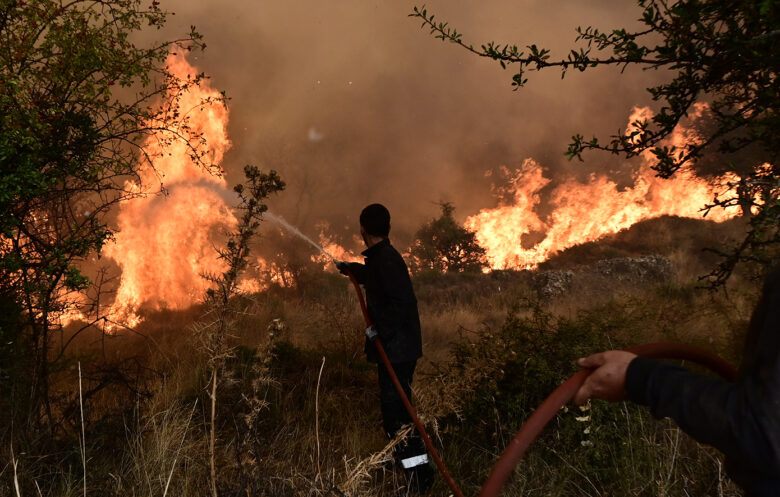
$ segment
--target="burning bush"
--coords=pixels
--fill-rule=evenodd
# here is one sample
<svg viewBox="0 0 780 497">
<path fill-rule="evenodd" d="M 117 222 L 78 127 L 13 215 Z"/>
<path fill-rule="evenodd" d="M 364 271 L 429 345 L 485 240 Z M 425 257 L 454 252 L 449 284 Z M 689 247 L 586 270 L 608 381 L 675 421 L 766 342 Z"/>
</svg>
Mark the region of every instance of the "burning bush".
<svg viewBox="0 0 780 497">
<path fill-rule="evenodd" d="M 28 393 L 18 392 L 11 405 L 0 410 L 31 422 L 31 429 L 60 424 L 49 390 L 52 372 L 59 369 L 49 362 L 62 353 L 52 354 L 54 334 L 62 331 L 61 318 L 82 298 L 91 281 L 80 269 L 113 237 L 106 216 L 116 202 L 143 194 L 139 190 L 126 187 L 126 180 L 139 177 L 142 167 L 154 168 L 153 161 L 162 151 L 149 147 L 146 139 L 154 135 L 156 144 L 180 144 L 201 168 L 218 170 L 206 152 L 202 135 L 190 127 L 186 115 L 173 111 L 183 94 L 202 79 L 202 75 L 178 77 L 164 63 L 172 49 L 184 52 L 203 47 L 195 28 L 181 39 L 139 47 L 132 42 L 144 25 L 163 27 L 167 16 L 156 1 L 147 5 L 139 0 L 118 0 L 114 2 L 66 2 L 40 0 L 3 2 L 0 35 L 4 41 L 0 59 L 0 154 L 3 180 L 0 186 L 0 291 L 5 309 L 15 308 L 18 318 L 0 333 L 4 344 L 10 338 L 26 349 L 17 356 L 27 361 L 20 377 Z M 6 417 L 2 425 L 13 425 Z M 101 305 L 97 298 L 93 310 Z"/>
</svg>

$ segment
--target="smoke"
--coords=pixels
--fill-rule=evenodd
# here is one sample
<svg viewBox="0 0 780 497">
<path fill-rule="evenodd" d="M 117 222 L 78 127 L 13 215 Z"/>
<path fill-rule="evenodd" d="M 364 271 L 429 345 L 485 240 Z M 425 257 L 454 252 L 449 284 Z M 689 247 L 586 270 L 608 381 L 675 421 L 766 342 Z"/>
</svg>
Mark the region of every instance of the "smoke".
<svg viewBox="0 0 780 497">
<path fill-rule="evenodd" d="M 162 6 L 176 13 L 164 32 L 149 33 L 152 37 L 173 36 L 194 24 L 205 37 L 209 48 L 189 61 L 212 77 L 212 85 L 228 92 L 231 114 L 228 131 L 233 147 L 223 159 L 229 185 L 241 181 L 241 170 L 247 162 L 278 170 L 288 184 L 287 191 L 269 203 L 272 210 L 313 236 L 318 223 L 327 222 L 340 238 L 351 244 L 360 210 L 368 203 L 383 202 L 393 214 L 393 238 L 401 248 L 424 221 L 438 214 L 440 199 L 453 202 L 460 220 L 495 204 L 486 172 L 504 165 L 514 168 L 530 157 L 547 168 L 546 177 L 586 177 L 592 172 L 611 174 L 618 182 L 632 174 L 610 156 L 590 153 L 585 164 L 567 161 L 562 154 L 573 133 L 608 135 L 618 130 L 633 106 L 649 101 L 644 89 L 664 76 L 659 72 L 629 71 L 621 76 L 616 68 L 569 73 L 563 81 L 556 70 L 530 74 L 528 86 L 517 92 L 510 91 L 511 71 L 433 38 L 408 16 L 416 2 L 375 2 L 360 0 L 321 2 L 312 0 L 247 2 L 243 1 L 167 0 Z M 562 58 L 573 43 L 576 26 L 594 25 L 602 29 L 636 26 L 637 7 L 629 2 L 478 2 L 442 0 L 427 3 L 427 9 L 456 27 L 475 46 L 490 40 L 545 46 Z"/>
</svg>

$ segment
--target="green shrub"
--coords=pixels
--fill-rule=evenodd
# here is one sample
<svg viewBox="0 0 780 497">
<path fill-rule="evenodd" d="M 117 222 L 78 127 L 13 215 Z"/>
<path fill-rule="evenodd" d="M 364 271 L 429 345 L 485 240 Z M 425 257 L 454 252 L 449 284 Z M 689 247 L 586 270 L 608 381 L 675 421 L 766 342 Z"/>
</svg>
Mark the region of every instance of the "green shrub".
<svg viewBox="0 0 780 497">
<path fill-rule="evenodd" d="M 476 493 L 500 454 L 531 413 L 549 394 L 578 369 L 575 359 L 599 351 L 627 346 L 620 339 L 627 329 L 640 329 L 646 317 L 629 305 L 621 306 L 616 303 L 581 313 L 573 318 L 555 318 L 533 302 L 526 302 L 511 313 L 504 326 L 496 332 L 481 330 L 470 340 L 463 340 L 455 349 L 447 374 L 451 378 L 468 378 L 471 383 L 457 415 L 448 416 L 439 424 L 444 437 L 444 459 L 456 466 L 451 469 L 467 494 Z M 718 489 L 732 496 L 738 493 L 723 477 L 718 456 L 713 450 L 701 447 L 683 434 L 670 422 L 653 420 L 645 409 L 628 403 L 611 404 L 596 400 L 583 407 L 567 406 L 556 415 L 519 465 L 505 495 L 713 495 Z M 642 336 L 633 335 L 633 341 L 642 341 Z"/>
</svg>

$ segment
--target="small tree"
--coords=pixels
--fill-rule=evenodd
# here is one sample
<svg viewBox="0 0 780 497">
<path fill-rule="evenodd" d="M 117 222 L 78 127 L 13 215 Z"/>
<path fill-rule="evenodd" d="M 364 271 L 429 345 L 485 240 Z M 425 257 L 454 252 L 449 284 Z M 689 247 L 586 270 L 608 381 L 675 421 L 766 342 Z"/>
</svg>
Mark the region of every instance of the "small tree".
<svg viewBox="0 0 780 497">
<path fill-rule="evenodd" d="M 143 27 L 161 28 L 167 17 L 157 1 L 125 0 L 99 1 L 1 0 L 0 13 L 0 221 L 0 309 L 15 309 L 19 316 L 1 321 L 0 338 L 28 351 L 20 356 L 28 360 L 29 371 L 14 378 L 28 383 L 29 392 L 18 392 L 11 410 L 23 410 L 38 427 L 53 420 L 48 389 L 52 357 L 52 335 L 62 330 L 58 318 L 75 296 L 90 286 L 90 281 L 79 269 L 79 264 L 98 251 L 112 236 L 105 217 L 113 205 L 140 192 L 126 187 L 128 180 L 138 180 L 140 167 L 152 167 L 152 152 L 144 146 L 153 135 L 162 145 L 179 139 L 188 145 L 192 157 L 205 168 L 219 170 L 211 163 L 202 137 L 188 126 L 188 116 L 177 113 L 176 99 L 191 86 L 199 84 L 200 76 L 183 80 L 168 72 L 164 62 L 171 51 L 205 47 L 194 29 L 183 38 L 140 47 L 132 42 Z"/>
<path fill-rule="evenodd" d="M 529 71 L 558 68 L 563 78 L 569 70 L 583 71 L 606 65 L 666 70 L 670 80 L 647 89 L 652 100 L 661 104 L 653 118 L 637 120 L 607 141 L 575 135 L 566 153 L 568 157 L 581 159 L 583 151 L 594 149 L 631 157 L 650 151 L 656 158 L 655 169 L 660 177 L 669 177 L 682 167 L 691 165 L 706 152 L 732 153 L 727 168 L 741 177 L 741 181 L 735 181 L 728 193 L 718 197 L 707 208 L 741 206 L 744 212 L 754 211 L 746 238 L 735 250 L 723 254 L 726 260 L 710 274 L 715 284 L 724 283 L 740 260 L 768 262 L 776 255 L 780 239 L 780 134 L 780 92 L 776 91 L 780 62 L 777 46 L 780 41 L 780 4 L 773 0 L 679 0 L 668 2 L 661 0 L 637 0 L 643 27 L 634 31 L 622 28 L 603 31 L 593 27 L 577 28 L 576 46 L 563 58 L 553 59 L 549 50 L 532 44 L 523 49 L 514 44 L 486 43 L 477 48 L 463 41 L 463 35 L 447 23 L 438 20 L 424 7 L 415 7 L 410 16 L 420 19 L 436 38 L 453 43 L 479 56 L 495 60 L 504 68 L 513 67 L 512 86 L 517 90 L 526 84 Z M 711 123 L 700 141 L 674 145 L 664 141 L 697 102 L 709 105 Z M 749 149 L 751 154 L 737 155 Z"/>
<path fill-rule="evenodd" d="M 455 208 L 450 202 L 440 202 L 441 216 L 425 224 L 416 232 L 415 237 L 411 250 L 411 267 L 414 272 L 426 269 L 431 269 L 443 272 L 455 272 L 478 271 L 488 266 L 485 249 L 478 245 L 475 232 L 469 231 L 458 223 L 453 216 Z"/>
</svg>

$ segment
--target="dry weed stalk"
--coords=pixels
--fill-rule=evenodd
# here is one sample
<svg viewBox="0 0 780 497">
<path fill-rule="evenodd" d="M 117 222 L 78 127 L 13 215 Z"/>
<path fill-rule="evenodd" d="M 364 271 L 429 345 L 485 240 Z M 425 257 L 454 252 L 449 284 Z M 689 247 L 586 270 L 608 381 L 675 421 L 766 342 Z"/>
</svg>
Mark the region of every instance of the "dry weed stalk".
<svg viewBox="0 0 780 497">
<path fill-rule="evenodd" d="M 239 292 L 238 285 L 239 275 L 247 266 L 247 260 L 250 250 L 250 242 L 260 224 L 263 213 L 267 211 L 267 207 L 263 202 L 270 194 L 283 190 L 285 185 L 275 171 L 265 174 L 253 166 L 246 166 L 244 170 L 247 181 L 246 185 L 240 184 L 233 189 L 241 201 L 237 209 L 241 214 L 236 231 L 230 234 L 225 249 L 218 249 L 219 259 L 224 262 L 226 269 L 222 274 L 207 274 L 203 276 L 215 286 L 207 291 L 206 298 L 207 310 L 198 328 L 204 338 L 204 346 L 209 358 L 208 362 L 211 370 L 210 387 L 211 410 L 209 424 L 209 464 L 211 480 L 211 492 L 213 497 L 218 497 L 216 478 L 215 448 L 216 444 L 216 417 L 217 395 L 220 371 L 226 360 L 232 356 L 234 350 L 228 344 L 229 332 L 235 329 L 235 310 L 231 301 Z"/>
<path fill-rule="evenodd" d="M 190 406 L 186 407 L 177 402 L 163 406 L 150 405 L 148 413 L 137 426 L 126 426 L 126 442 L 127 450 L 122 470 L 111 475 L 115 483 L 115 489 L 111 495 L 166 496 L 173 490 L 176 495 L 203 495 L 202 489 L 208 485 L 207 478 L 200 463 L 186 464 L 196 458 L 198 454 L 205 453 L 205 441 L 199 437 L 192 438 L 187 436 L 191 433 L 191 422 L 197 406 L 197 400 Z M 184 470 L 178 473 L 174 470 L 182 465 Z"/>
<path fill-rule="evenodd" d="M 163 494 L 163 497 L 166 497 L 169 489 L 171 480 L 176 466 L 177 461 L 182 449 L 189 427 L 190 422 L 194 414 L 197 405 L 198 399 L 196 399 L 194 403 L 185 427 L 182 434 L 181 441 L 178 448 L 175 456 L 172 463 L 170 472 L 168 476 Z"/>
<path fill-rule="evenodd" d="M 248 374 L 252 379 L 249 385 L 249 392 L 241 392 L 241 401 L 245 410 L 238 418 L 241 422 L 240 428 L 237 427 L 238 432 L 243 434 L 238 442 L 233 444 L 242 476 L 251 488 L 260 482 L 260 459 L 256 444 L 258 436 L 260 413 L 270 405 L 266 397 L 270 387 L 279 385 L 278 381 L 271 376 L 271 362 L 274 356 L 270 351 L 273 349 L 275 341 L 285 329 L 285 324 L 280 318 L 272 319 L 267 327 L 269 339 L 265 352 L 258 362 L 253 362 Z M 256 491 L 245 488 L 246 495 L 254 495 Z"/>
<path fill-rule="evenodd" d="M 345 476 L 337 487 L 341 493 L 347 496 L 357 496 L 365 493 L 361 491 L 371 478 L 371 471 L 380 467 L 393 460 L 392 454 L 394 447 L 403 442 L 413 429 L 413 425 L 408 425 L 397 432 L 396 436 L 381 450 L 360 461 L 352 467 L 350 467 L 350 460 L 344 455 Z"/>
<path fill-rule="evenodd" d="M 315 427 L 316 449 L 317 474 L 316 479 L 320 484 L 322 483 L 321 472 L 321 457 L 320 448 L 319 425 L 319 394 L 322 374 L 325 363 L 325 357 L 323 356 L 316 387 L 315 402 Z"/>
<path fill-rule="evenodd" d="M 413 429 L 413 425 L 407 425 L 398 432 L 395 438 L 379 451 L 372 454 L 356 463 L 345 455 L 343 459 L 344 470 L 341 475 L 337 475 L 336 469 L 332 468 L 323 475 L 319 472 L 313 479 L 309 476 L 298 473 L 292 476 L 280 479 L 287 487 L 293 489 L 293 495 L 297 496 L 318 497 L 334 496 L 339 497 L 368 497 L 378 494 L 367 487 L 372 478 L 372 472 L 383 467 L 393 460 L 393 448 L 403 442 Z"/>
<path fill-rule="evenodd" d="M 10 453 L 13 470 L 13 479 L 15 492 L 17 497 L 21 497 L 18 479 L 17 471 L 18 461 L 15 457 L 13 447 L 13 442 L 11 442 L 10 449 Z"/>
<path fill-rule="evenodd" d="M 79 401 L 81 424 L 81 450 L 83 473 L 83 495 L 86 497 L 87 493 L 87 482 L 86 461 L 85 432 L 83 402 L 82 389 L 82 377 L 80 361 L 78 362 L 79 384 Z"/>
</svg>

